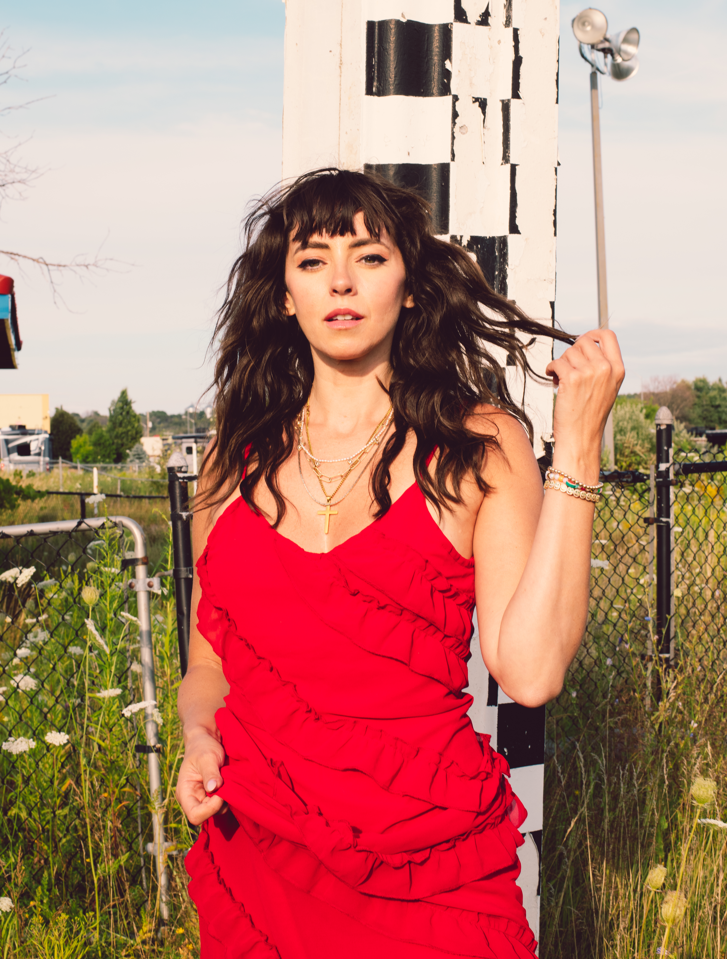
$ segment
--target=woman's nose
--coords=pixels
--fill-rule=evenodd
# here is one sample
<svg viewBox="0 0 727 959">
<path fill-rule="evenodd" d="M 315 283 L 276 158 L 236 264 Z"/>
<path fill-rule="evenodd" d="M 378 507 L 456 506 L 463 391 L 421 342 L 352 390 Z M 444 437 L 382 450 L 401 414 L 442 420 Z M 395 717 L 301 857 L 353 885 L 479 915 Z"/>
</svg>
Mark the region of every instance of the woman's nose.
<svg viewBox="0 0 727 959">
<path fill-rule="evenodd" d="M 348 266 L 345 262 L 335 264 L 334 272 L 331 283 L 331 288 L 332 292 L 338 295 L 347 295 L 354 292 L 354 281 Z"/>
</svg>

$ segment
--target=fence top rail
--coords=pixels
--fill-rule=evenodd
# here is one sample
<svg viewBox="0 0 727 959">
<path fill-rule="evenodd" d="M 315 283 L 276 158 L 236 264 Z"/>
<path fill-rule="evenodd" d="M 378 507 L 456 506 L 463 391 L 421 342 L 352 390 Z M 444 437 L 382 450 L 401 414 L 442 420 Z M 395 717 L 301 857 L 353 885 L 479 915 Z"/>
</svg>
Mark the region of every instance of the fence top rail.
<svg viewBox="0 0 727 959">
<path fill-rule="evenodd" d="M 727 461 L 712 461 L 689 463 L 675 463 L 674 468 L 675 475 L 684 475 L 706 473 L 727 472 Z"/>
<path fill-rule="evenodd" d="M 84 491 L 78 490 L 74 491 L 46 490 L 45 493 L 50 496 L 53 495 L 88 497 L 101 495 L 105 498 L 138 499 L 168 499 L 167 495 L 161 494 L 135 494 L 113 493 L 94 493 L 91 491 Z"/>
<path fill-rule="evenodd" d="M 32 535 L 39 536 L 48 536 L 62 533 L 83 531 L 85 529 L 98 529 L 109 523 L 123 526 L 132 534 L 134 541 L 134 559 L 146 562 L 146 540 L 144 532 L 139 523 L 129 517 L 121 516 L 110 516 L 49 522 L 6 526 L 0 527 L 0 537 L 19 538 Z"/>
</svg>

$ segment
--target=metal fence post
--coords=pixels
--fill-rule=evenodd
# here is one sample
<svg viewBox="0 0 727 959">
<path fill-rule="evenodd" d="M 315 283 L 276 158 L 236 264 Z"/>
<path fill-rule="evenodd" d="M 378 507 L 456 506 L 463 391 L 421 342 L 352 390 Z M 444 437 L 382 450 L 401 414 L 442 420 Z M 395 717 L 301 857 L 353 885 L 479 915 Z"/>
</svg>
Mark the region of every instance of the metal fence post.
<svg viewBox="0 0 727 959">
<path fill-rule="evenodd" d="M 187 470 L 186 458 L 180 452 L 174 452 L 167 463 L 173 549 L 175 591 L 180 662 L 180 670 L 183 677 L 187 673 L 188 659 L 193 573 L 193 559 L 191 539 L 190 519 Z"/>
<path fill-rule="evenodd" d="M 672 445 L 673 417 L 668 407 L 661 407 L 656 414 L 656 481 L 656 628 L 660 659 L 664 668 L 672 664 L 672 609 L 673 587 L 672 552 L 673 449 Z"/>
</svg>

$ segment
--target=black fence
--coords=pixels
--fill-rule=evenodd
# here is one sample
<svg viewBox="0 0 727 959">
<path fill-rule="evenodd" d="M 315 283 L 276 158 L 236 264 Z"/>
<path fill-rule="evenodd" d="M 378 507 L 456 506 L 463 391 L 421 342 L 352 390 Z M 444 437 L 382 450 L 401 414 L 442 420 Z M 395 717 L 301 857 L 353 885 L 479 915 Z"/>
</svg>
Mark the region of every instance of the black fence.
<svg viewBox="0 0 727 959">
<path fill-rule="evenodd" d="M 594 695 L 606 695 L 615 682 L 631 677 L 634 657 L 650 665 L 657 656 L 668 669 L 683 655 L 697 656 L 707 678 L 715 682 L 727 666 L 727 639 L 724 595 L 727 588 L 727 555 L 725 548 L 727 461 L 722 452 L 711 450 L 673 452 L 671 416 L 663 409 L 657 417 L 657 465 L 648 472 L 635 471 L 603 473 L 604 495 L 597 508 L 594 526 L 590 609 L 585 639 L 567 678 L 563 696 L 583 697 L 585 702 Z M 662 672 L 655 670 L 655 683 Z"/>
<path fill-rule="evenodd" d="M 148 901 L 151 885 L 166 917 L 166 881 L 157 719 L 149 595 L 159 584 L 147 576 L 146 542 L 140 526 L 126 517 L 115 517 L 0 528 L 0 853 L 4 875 L 12 875 L 14 888 L 40 891 L 59 903 L 72 899 L 86 909 L 105 908 L 136 888 L 140 907 Z"/>
</svg>

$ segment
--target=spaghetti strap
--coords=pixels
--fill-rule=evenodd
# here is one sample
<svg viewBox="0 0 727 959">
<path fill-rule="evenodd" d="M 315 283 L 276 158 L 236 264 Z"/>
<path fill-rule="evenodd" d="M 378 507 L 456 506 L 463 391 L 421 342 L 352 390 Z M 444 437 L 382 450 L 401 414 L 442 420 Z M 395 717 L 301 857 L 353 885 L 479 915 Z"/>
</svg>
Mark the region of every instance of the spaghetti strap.
<svg viewBox="0 0 727 959">
<path fill-rule="evenodd" d="M 438 449 L 438 445 L 435 445 L 429 454 L 426 461 L 426 465 L 428 468 L 434 456 Z"/>
</svg>

